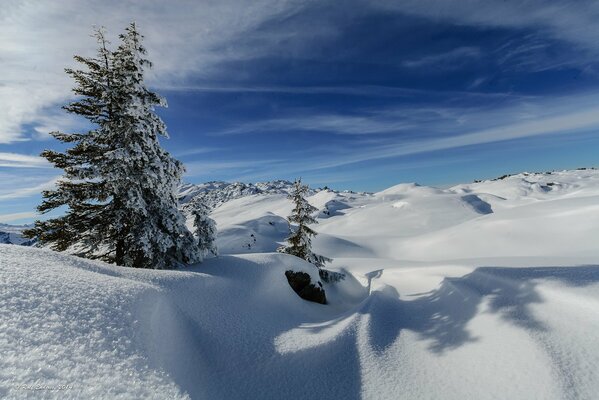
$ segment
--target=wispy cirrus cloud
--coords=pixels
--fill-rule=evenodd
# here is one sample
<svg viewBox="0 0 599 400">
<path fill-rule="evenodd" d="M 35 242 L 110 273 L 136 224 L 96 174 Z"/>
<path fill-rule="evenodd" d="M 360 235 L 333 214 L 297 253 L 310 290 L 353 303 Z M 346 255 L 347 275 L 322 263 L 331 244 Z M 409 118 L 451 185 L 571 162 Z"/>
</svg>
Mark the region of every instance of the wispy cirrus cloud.
<svg viewBox="0 0 599 400">
<path fill-rule="evenodd" d="M 493 107 L 474 105 L 453 105 L 450 100 L 443 104 L 423 104 L 417 107 L 407 104 L 377 108 L 353 109 L 351 113 L 323 113 L 318 110 L 292 110 L 288 115 L 269 119 L 257 120 L 224 129 L 212 134 L 221 136 L 248 134 L 272 133 L 291 134 L 298 131 L 354 136 L 377 135 L 386 135 L 388 139 L 403 134 L 412 134 L 413 139 L 417 140 L 433 135 L 451 134 L 464 129 L 476 129 L 501 121 L 515 121 L 540 115 L 541 107 L 537 107 L 531 98 L 514 96 L 506 99 L 501 107 Z M 363 144 L 365 139 L 360 139 Z"/>
<path fill-rule="evenodd" d="M 37 218 L 38 214 L 39 213 L 31 211 L 29 212 L 20 212 L 16 213 L 0 214 L 0 223 L 8 223 L 21 220 Z"/>
<path fill-rule="evenodd" d="M 59 177 L 55 177 L 34 186 L 26 187 L 0 187 L 0 201 L 17 199 L 30 197 L 34 195 L 38 195 L 44 190 L 48 190 L 54 187 Z"/>
<path fill-rule="evenodd" d="M 316 146 L 302 150 L 303 154 L 315 154 L 312 158 L 305 157 L 306 162 L 299 167 L 288 168 L 280 166 L 287 171 L 296 172 L 332 168 L 356 163 L 464 147 L 547 135 L 566 134 L 574 135 L 592 130 L 599 131 L 599 96 L 594 94 L 580 94 L 546 99 L 518 99 L 508 102 L 501 107 L 491 106 L 409 108 L 403 107 L 376 110 L 367 110 L 362 118 L 351 115 L 313 115 L 307 114 L 302 117 L 280 118 L 258 122 L 230 130 L 224 133 L 257 134 L 268 132 L 278 132 L 283 126 L 290 132 L 302 130 L 340 135 L 346 134 L 359 137 L 344 144 Z"/>
<path fill-rule="evenodd" d="M 15 153 L 0 152 L 0 167 L 13 168 L 49 168 L 52 166 L 43 158 L 38 156 L 34 156 Z"/>
<path fill-rule="evenodd" d="M 188 149 L 182 150 L 178 150 L 172 153 L 176 157 L 186 157 L 200 155 L 217 152 L 218 151 L 222 149 L 215 147 L 194 147 Z"/>
<path fill-rule="evenodd" d="M 435 54 L 427 55 L 423 57 L 416 59 L 407 60 L 402 63 L 405 67 L 412 68 L 418 68 L 428 66 L 433 66 L 439 69 L 453 69 L 458 68 L 472 59 L 477 58 L 481 56 L 481 52 L 478 47 L 466 46 L 462 46 L 449 51 Z"/>
<path fill-rule="evenodd" d="M 371 149 L 363 154 L 350 157 L 333 162 L 328 166 L 339 166 L 363 161 L 423 153 L 475 145 L 485 144 L 544 135 L 575 133 L 585 130 L 592 129 L 599 131 L 599 106 L 582 111 L 550 117 L 540 120 L 529 120 L 495 127 L 487 129 L 458 135 L 404 143 L 396 143 Z"/>
<path fill-rule="evenodd" d="M 70 92 L 71 83 L 62 69 L 74 66 L 73 54 L 93 55 L 95 45 L 90 35 L 92 26 L 106 26 L 113 39 L 134 19 L 146 37 L 146 44 L 154 62 L 154 68 L 149 77 L 150 83 L 166 85 L 183 81 L 190 76 L 208 76 L 221 61 L 250 59 L 270 52 L 273 47 L 280 46 L 280 37 L 265 35 L 256 38 L 250 46 L 236 45 L 238 37 L 272 19 L 283 19 L 310 5 L 311 1 L 302 2 L 267 0 L 260 0 L 249 3 L 232 0 L 192 2 L 179 0 L 166 3 L 156 0 L 143 1 L 128 0 L 124 1 L 108 0 L 103 2 L 71 0 L 58 2 L 5 0 L 0 11 L 0 58 L 2 62 L 2 82 L 0 89 L 0 144 L 30 139 L 24 132 L 24 125 L 31 125 L 35 131 L 42 132 L 49 129 L 64 128 L 72 123 L 67 119 L 55 119 L 49 122 L 49 109 L 63 103 L 72 96 Z M 312 36 L 325 35 L 330 33 L 328 28 L 321 30 L 315 29 L 305 35 Z"/>
<path fill-rule="evenodd" d="M 264 168 L 269 169 L 282 163 L 282 160 L 274 159 L 257 158 L 255 159 L 211 161 L 194 161 L 185 163 L 186 171 L 186 176 L 191 177 L 204 177 L 216 174 L 227 174 L 231 175 L 249 173 Z"/>
<path fill-rule="evenodd" d="M 216 133 L 218 135 L 231 135 L 258 132 L 300 131 L 328 132 L 337 134 L 360 135 L 375 133 L 384 133 L 395 132 L 412 126 L 410 122 L 399 119 L 383 119 L 372 116 L 346 115 L 340 114 L 312 114 L 302 116 L 278 118 L 252 122 L 241 126 L 221 131 Z"/>
<path fill-rule="evenodd" d="M 161 85 L 157 87 L 162 90 L 180 92 L 197 92 L 220 93 L 273 93 L 296 94 L 333 94 L 357 96 L 380 97 L 407 97 L 424 92 L 424 91 L 412 88 L 408 88 L 376 85 L 329 86 L 290 86 L 286 85 L 270 86 L 261 85 L 249 86 L 231 85 L 227 86 L 223 85 L 213 85 L 182 84 L 178 85 Z"/>
<path fill-rule="evenodd" d="M 599 16 L 599 3 L 592 0 L 583 0 L 576 2 L 561 0 L 535 0 L 514 2 L 487 0 L 453 1 L 427 0 L 406 0 L 402 1 L 384 0 L 375 0 L 372 4 L 386 10 L 398 12 L 438 21 L 447 21 L 463 25 L 517 29 L 541 30 L 554 39 L 563 40 L 596 54 L 599 53 L 599 43 L 596 39 L 599 35 L 599 27 L 595 22 Z"/>
</svg>

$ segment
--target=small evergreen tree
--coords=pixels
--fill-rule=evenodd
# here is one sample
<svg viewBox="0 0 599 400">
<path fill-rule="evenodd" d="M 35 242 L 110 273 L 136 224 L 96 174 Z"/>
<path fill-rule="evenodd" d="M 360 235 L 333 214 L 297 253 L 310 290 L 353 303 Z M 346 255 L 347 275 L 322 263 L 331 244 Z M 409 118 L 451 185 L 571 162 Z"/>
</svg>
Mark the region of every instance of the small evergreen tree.
<svg viewBox="0 0 599 400">
<path fill-rule="evenodd" d="M 318 210 L 305 199 L 309 189 L 307 185 L 303 185 L 300 178 L 294 182 L 293 186 L 287 198 L 293 201 L 294 207 L 292 213 L 288 218 L 290 229 L 290 236 L 286 239 L 288 246 L 282 246 L 277 249 L 278 252 L 290 254 L 303 259 L 313 264 L 318 268 L 323 268 L 325 263 L 332 261 L 329 258 L 319 255 L 313 253 L 311 249 L 311 238 L 318 234 L 307 225 L 318 223 L 318 221 L 311 215 Z M 297 228 L 293 231 L 291 223 L 297 224 Z"/>
<path fill-rule="evenodd" d="M 96 58 L 75 57 L 88 69 L 66 72 L 75 78 L 77 86 L 73 91 L 83 97 L 64 108 L 68 111 L 83 116 L 97 127 L 85 134 L 71 134 L 53 133 L 54 137 L 64 142 L 75 142 L 75 146 L 64 153 L 46 151 L 41 155 L 66 172 L 55 190 L 44 192 L 44 202 L 37 208 L 41 213 L 63 206 L 69 207 L 65 216 L 37 223 L 27 234 L 38 237 L 41 243 L 60 251 L 69 250 L 87 258 L 97 258 L 124 266 L 150 268 L 171 268 L 181 264 L 201 261 L 201 256 L 178 208 L 176 193 L 184 167 L 159 145 L 158 136 L 168 137 L 165 126 L 153 109 L 158 105 L 166 105 L 163 99 L 146 88 L 144 81 L 144 69 L 152 65 L 143 57 L 146 53 L 141 43 L 142 36 L 138 33 L 135 24 L 131 24 L 120 37 L 122 43 L 115 52 L 107 50 L 103 32 L 97 32 L 100 49 Z"/>
<path fill-rule="evenodd" d="M 189 206 L 189 212 L 193 218 L 194 234 L 198 251 L 204 256 L 210 253 L 214 255 L 218 254 L 215 243 L 217 230 L 216 229 L 216 224 L 214 220 L 209 217 L 210 210 L 202 201 L 193 201 Z"/>
</svg>

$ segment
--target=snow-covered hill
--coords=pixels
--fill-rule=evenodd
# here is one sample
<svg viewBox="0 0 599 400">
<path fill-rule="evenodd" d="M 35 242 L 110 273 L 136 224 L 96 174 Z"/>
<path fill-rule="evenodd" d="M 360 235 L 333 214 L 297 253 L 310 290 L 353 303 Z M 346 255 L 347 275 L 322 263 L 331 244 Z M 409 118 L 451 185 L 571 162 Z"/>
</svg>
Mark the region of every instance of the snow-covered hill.
<svg viewBox="0 0 599 400">
<path fill-rule="evenodd" d="M 335 284 L 325 284 L 329 304 L 321 305 L 300 300 L 287 284 L 283 273 L 288 268 L 315 273 L 311 266 L 290 256 L 271 253 L 287 234 L 286 216 L 292 209 L 283 189 L 235 195 L 214 203 L 213 217 L 218 223 L 220 256 L 184 271 L 138 271 L 87 261 L 41 249 L 0 244 L 0 397 L 36 396 L 43 392 L 24 390 L 21 385 L 73 385 L 66 391 L 43 391 L 47 398 L 145 398 L 244 399 L 249 398 L 438 399 L 593 399 L 599 390 L 599 207 L 599 170 L 583 170 L 521 175 L 440 189 L 404 183 L 374 194 L 315 190 L 308 199 L 319 210 L 315 251 L 334 258 L 331 269 L 346 271 L 347 279 Z"/>
</svg>

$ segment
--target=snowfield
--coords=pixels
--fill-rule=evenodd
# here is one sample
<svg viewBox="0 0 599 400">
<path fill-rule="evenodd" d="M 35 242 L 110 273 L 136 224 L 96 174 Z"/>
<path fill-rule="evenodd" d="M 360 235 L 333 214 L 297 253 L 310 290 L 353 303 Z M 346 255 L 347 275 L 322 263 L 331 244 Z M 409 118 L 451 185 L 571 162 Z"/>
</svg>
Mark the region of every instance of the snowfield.
<svg viewBox="0 0 599 400">
<path fill-rule="evenodd" d="M 48 250 L 0 244 L 0 398 L 282 399 L 287 398 L 389 399 L 594 399 L 599 389 L 599 170 L 581 170 L 519 175 L 442 189 L 404 183 L 375 194 L 319 190 L 308 199 L 319 209 L 315 252 L 335 259 L 329 268 L 347 273 L 346 280 L 324 285 L 329 304 L 323 305 L 302 301 L 289 286 L 283 273 L 288 269 L 310 273 L 316 280 L 318 275 L 311 265 L 288 255 L 272 253 L 288 233 L 285 218 L 291 209 L 283 181 L 271 186 L 188 185 L 184 189 L 187 200 L 199 194 L 213 200 L 220 256 L 180 271 L 134 270 L 86 260 Z"/>
</svg>

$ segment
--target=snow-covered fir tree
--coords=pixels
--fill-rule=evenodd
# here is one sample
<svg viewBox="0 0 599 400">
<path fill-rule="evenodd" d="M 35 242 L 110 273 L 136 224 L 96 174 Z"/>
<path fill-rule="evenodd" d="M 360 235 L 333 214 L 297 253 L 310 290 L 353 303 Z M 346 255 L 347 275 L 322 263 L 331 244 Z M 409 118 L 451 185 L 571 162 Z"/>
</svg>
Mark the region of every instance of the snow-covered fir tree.
<svg viewBox="0 0 599 400">
<path fill-rule="evenodd" d="M 193 201 L 186 208 L 188 209 L 191 216 L 193 218 L 194 234 L 198 250 L 204 257 L 208 254 L 218 255 L 216 244 L 215 243 L 217 231 L 215 221 L 210 216 L 210 209 L 203 201 Z"/>
<path fill-rule="evenodd" d="M 117 264 L 136 267 L 170 268 L 179 264 L 201 261 L 201 256 L 195 245 L 193 235 L 186 227 L 184 218 L 178 207 L 176 192 L 184 169 L 182 164 L 161 147 L 158 136 L 168 137 L 165 125 L 155 112 L 155 106 L 166 106 L 166 102 L 156 94 L 148 90 L 144 81 L 144 70 L 152 65 L 145 57 L 146 51 L 141 43 L 142 38 L 133 22 L 120 37 L 122 42 L 113 55 L 114 85 L 118 97 L 117 110 L 118 117 L 114 121 L 113 132 L 116 145 L 114 150 L 106 154 L 111 166 L 107 176 L 113 197 L 112 207 L 114 212 L 115 260 Z"/>
<path fill-rule="evenodd" d="M 43 244 L 47 243 L 59 250 L 73 249 L 82 256 L 101 259 L 125 266 L 147 268 L 172 268 L 182 264 L 201 261 L 201 255 L 178 207 L 176 193 L 184 167 L 160 146 L 158 136 L 168 137 L 165 125 L 155 113 L 155 106 L 166 106 L 165 100 L 147 89 L 144 80 L 144 70 L 152 65 L 144 57 L 146 52 L 141 43 L 142 37 L 132 23 L 120 37 L 121 43 L 116 51 L 100 51 L 105 64 L 106 76 L 100 74 L 95 59 L 84 63 L 89 70 L 72 72 L 79 86 L 74 91 L 84 97 L 71 105 L 66 110 L 85 116 L 99 128 L 86 134 L 54 136 L 63 141 L 77 141 L 81 143 L 64 153 L 50 152 L 44 155 L 58 167 L 65 169 L 65 179 L 59 182 L 57 190 L 44 193 L 45 199 L 39 211 L 46 211 L 65 205 L 69 208 L 65 217 L 38 223 L 31 234 L 37 234 Z M 84 171 L 74 175 L 71 170 Z M 98 185 L 102 190 L 94 190 Z"/>
<path fill-rule="evenodd" d="M 75 80 L 76 85 L 73 91 L 79 99 L 63 107 L 67 112 L 87 118 L 95 127 L 84 133 L 72 133 L 52 132 L 51 136 L 64 143 L 73 145 L 63 153 L 46 149 L 41 155 L 56 167 L 64 170 L 64 176 L 56 183 L 56 189 L 43 192 L 43 201 L 38 207 L 38 211 L 42 214 L 63 206 L 68 207 L 63 216 L 43 221 L 36 221 L 34 228 L 25 231 L 24 235 L 38 239 L 40 244 L 47 245 L 58 251 L 70 249 L 85 257 L 113 261 L 110 246 L 106 245 L 110 219 L 106 204 L 111 195 L 103 174 L 104 154 L 111 149 L 110 138 L 110 125 L 114 117 L 113 109 L 115 100 L 112 85 L 112 54 L 107 48 L 107 42 L 103 29 L 97 29 L 94 35 L 98 43 L 98 49 L 95 57 L 74 57 L 85 69 L 66 69 L 67 74 Z"/>
<path fill-rule="evenodd" d="M 318 210 L 305 199 L 309 189 L 307 185 L 303 185 L 300 178 L 294 182 L 294 184 L 287 198 L 293 201 L 294 206 L 292 213 L 288 218 L 290 229 L 290 235 L 286 240 L 288 244 L 277 249 L 278 252 L 290 254 L 303 259 L 313 264 L 319 268 L 323 268 L 325 263 L 332 259 L 313 253 L 311 247 L 311 238 L 318 234 L 307 225 L 319 223 L 312 214 Z M 292 224 L 298 224 L 294 230 Z"/>
</svg>

